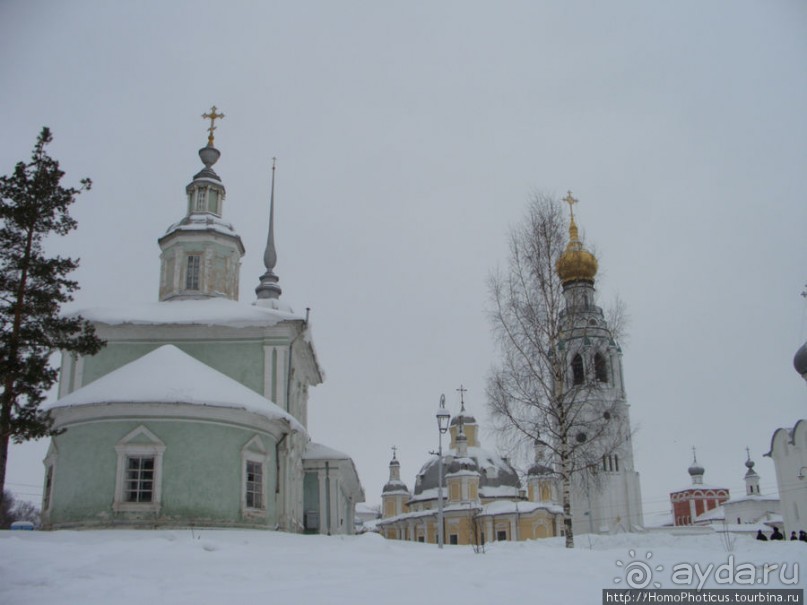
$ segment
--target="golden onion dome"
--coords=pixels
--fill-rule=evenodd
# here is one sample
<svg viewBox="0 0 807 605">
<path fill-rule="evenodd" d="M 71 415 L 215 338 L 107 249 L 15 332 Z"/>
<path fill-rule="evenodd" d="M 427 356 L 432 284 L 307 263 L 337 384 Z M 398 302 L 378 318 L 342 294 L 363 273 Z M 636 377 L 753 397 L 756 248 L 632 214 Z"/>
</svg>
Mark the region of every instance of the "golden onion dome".
<svg viewBox="0 0 807 605">
<path fill-rule="evenodd" d="M 593 282 L 598 269 L 598 263 L 596 258 L 592 253 L 585 249 L 579 238 L 577 226 L 572 211 L 569 229 L 569 241 L 564 251 L 559 258 L 556 264 L 556 270 L 561 280 L 564 285 L 576 281 L 586 281 Z M 564 200 L 571 206 L 577 201 L 569 193 Z"/>
</svg>

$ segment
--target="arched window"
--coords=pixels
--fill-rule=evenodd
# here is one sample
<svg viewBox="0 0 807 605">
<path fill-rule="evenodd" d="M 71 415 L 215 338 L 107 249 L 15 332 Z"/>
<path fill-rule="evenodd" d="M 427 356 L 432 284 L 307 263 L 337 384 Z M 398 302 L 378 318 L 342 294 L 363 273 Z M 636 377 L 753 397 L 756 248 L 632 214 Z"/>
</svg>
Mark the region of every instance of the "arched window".
<svg viewBox="0 0 807 605">
<path fill-rule="evenodd" d="M 582 385 L 584 382 L 584 371 L 583 360 L 580 354 L 576 354 L 573 358 L 571 364 L 573 380 L 573 385 Z"/>
<path fill-rule="evenodd" d="M 598 382 L 607 383 L 608 381 L 608 372 L 607 363 L 604 356 L 599 352 L 594 355 L 594 363 L 595 377 Z"/>
</svg>

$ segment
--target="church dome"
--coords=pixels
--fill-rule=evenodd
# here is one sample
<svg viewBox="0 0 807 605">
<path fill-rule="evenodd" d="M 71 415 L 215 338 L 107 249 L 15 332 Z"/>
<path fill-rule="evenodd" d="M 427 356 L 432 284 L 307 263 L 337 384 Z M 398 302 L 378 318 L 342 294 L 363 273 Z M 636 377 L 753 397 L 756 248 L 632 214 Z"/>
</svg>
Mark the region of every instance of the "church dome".
<svg viewBox="0 0 807 605">
<path fill-rule="evenodd" d="M 695 461 L 688 469 L 688 473 L 692 476 L 697 476 L 705 474 L 705 469 Z"/>
<path fill-rule="evenodd" d="M 512 488 L 515 492 L 522 487 L 517 472 L 507 460 L 487 450 L 477 447 L 468 447 L 468 454 L 464 458 L 451 453 L 443 455 L 443 469 L 444 475 L 466 470 L 476 471 L 480 473 L 479 487 L 482 492 L 487 488 L 496 488 L 503 487 Z M 438 457 L 434 456 L 425 463 L 418 474 L 418 479 L 413 493 L 417 496 L 429 490 L 436 490 L 438 486 Z"/>
<path fill-rule="evenodd" d="M 398 492 L 399 491 L 408 492 L 408 488 L 404 482 L 399 480 L 392 480 L 385 484 L 383 488 L 382 493 Z"/>
<path fill-rule="evenodd" d="M 794 357 L 793 363 L 794 367 L 799 374 L 807 380 L 807 342 L 805 342 L 797 351 Z"/>
<path fill-rule="evenodd" d="M 535 463 L 528 469 L 527 474 L 528 476 L 532 476 L 553 475 L 554 473 L 553 469 L 543 464 Z"/>
<path fill-rule="evenodd" d="M 556 263 L 556 271 L 564 285 L 577 281 L 584 281 L 593 282 L 598 269 L 598 263 L 596 258 L 592 253 L 585 249 L 579 238 L 577 226 L 572 216 L 570 223 L 569 232 L 570 238 L 568 244 Z"/>
</svg>

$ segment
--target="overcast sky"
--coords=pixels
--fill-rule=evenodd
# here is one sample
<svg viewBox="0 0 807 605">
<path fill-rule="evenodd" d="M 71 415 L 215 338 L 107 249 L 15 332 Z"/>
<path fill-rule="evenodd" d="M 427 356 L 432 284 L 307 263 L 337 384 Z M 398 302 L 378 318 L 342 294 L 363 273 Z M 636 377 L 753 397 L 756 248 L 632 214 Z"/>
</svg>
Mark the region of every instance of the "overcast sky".
<svg viewBox="0 0 807 605">
<path fill-rule="evenodd" d="M 415 474 L 437 443 L 435 412 L 441 392 L 457 412 L 459 384 L 465 385 L 468 410 L 485 419 L 485 378 L 496 356 L 486 315 L 488 274 L 506 261 L 506 238 L 535 191 L 578 197 L 575 217 L 601 262 L 597 285 L 603 307 L 619 294 L 632 318 L 623 358 L 646 516 L 669 509 L 668 493 L 687 484 L 692 445 L 706 469 L 705 481 L 742 493 L 746 445 L 750 448 L 765 491 L 775 490 L 774 464 L 764 456 L 774 430 L 807 416 L 807 387 L 792 369 L 793 354 L 807 336 L 804 289 L 807 276 L 807 4 L 801 0 L 636 2 L 527 1 L 523 2 L 111 2 L 5 1 L 0 4 L 0 174 L 27 157 L 43 124 L 55 134 L 50 153 L 61 161 L 69 185 L 88 175 L 95 183 L 73 208 L 81 227 L 52 249 L 80 257 L 78 308 L 158 299 L 159 236 L 185 212 L 184 187 L 201 167 L 196 150 L 207 142 L 202 114 L 214 104 L 226 115 L 215 134 L 222 156 L 216 168 L 228 191 L 224 212 L 245 242 L 240 300 L 251 302 L 263 264 L 271 158 L 277 155 L 276 230 L 281 297 L 300 313 L 310 306 L 314 338 L 327 381 L 311 392 L 309 429 L 314 439 L 353 455 L 370 504 L 379 502 L 393 445 L 398 445 L 403 480 L 412 488 Z M 12 447 L 8 482 L 19 496 L 39 499 L 46 442 Z"/>
</svg>

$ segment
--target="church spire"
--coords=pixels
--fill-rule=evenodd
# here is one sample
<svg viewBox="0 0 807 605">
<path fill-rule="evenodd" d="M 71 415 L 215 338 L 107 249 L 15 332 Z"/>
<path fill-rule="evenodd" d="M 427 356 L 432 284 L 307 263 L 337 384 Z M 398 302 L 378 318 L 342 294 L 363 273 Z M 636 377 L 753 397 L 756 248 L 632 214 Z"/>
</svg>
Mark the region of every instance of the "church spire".
<svg viewBox="0 0 807 605">
<path fill-rule="evenodd" d="M 271 192 L 270 195 L 270 216 L 268 234 L 266 247 L 264 253 L 264 263 L 266 271 L 260 278 L 260 282 L 258 287 L 256 287 L 256 292 L 258 299 L 276 299 L 281 295 L 282 290 L 278 284 L 279 278 L 274 272 L 277 261 L 277 257 L 274 238 L 274 201 L 276 158 L 273 157 L 272 162 Z"/>
</svg>

